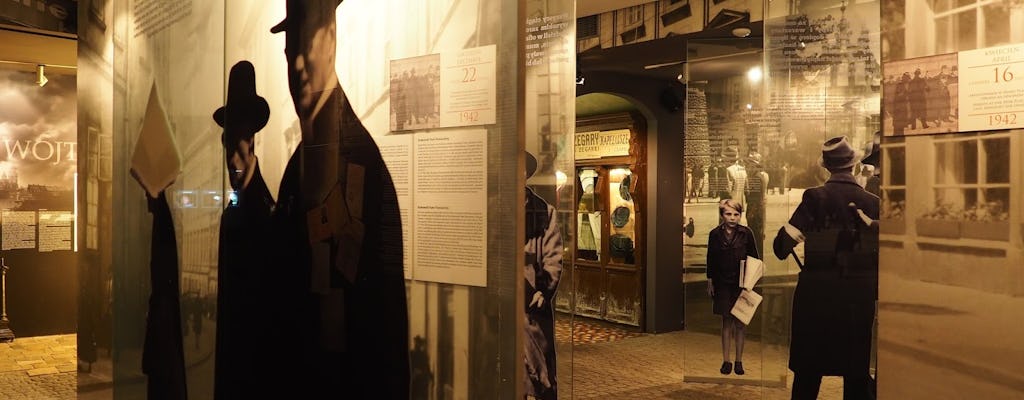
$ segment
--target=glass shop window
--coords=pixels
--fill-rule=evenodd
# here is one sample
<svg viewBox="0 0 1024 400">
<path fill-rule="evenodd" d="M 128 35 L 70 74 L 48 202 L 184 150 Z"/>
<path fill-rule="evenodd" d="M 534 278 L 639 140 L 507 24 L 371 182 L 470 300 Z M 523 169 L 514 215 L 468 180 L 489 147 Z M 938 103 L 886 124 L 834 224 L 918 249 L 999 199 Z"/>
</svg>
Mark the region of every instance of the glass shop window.
<svg viewBox="0 0 1024 400">
<path fill-rule="evenodd" d="M 598 261 L 600 256 L 602 225 L 602 214 L 599 209 L 603 201 L 598 196 L 597 188 L 599 173 L 595 168 L 580 168 L 577 177 L 581 183 L 582 191 L 577 209 L 577 259 Z"/>
<path fill-rule="evenodd" d="M 635 264 L 634 247 L 636 238 L 634 204 L 632 197 L 633 179 L 631 172 L 627 167 L 617 167 L 609 171 L 608 191 L 610 198 L 611 220 L 611 227 L 609 241 L 609 254 L 612 262 L 623 264 Z"/>
</svg>

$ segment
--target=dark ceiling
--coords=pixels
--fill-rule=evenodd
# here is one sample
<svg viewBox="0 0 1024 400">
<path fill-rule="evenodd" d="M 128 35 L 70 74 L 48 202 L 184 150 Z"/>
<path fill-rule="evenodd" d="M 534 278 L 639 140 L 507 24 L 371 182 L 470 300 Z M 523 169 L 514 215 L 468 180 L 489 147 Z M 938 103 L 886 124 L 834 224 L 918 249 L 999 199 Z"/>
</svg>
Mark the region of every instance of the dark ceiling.
<svg viewBox="0 0 1024 400">
<path fill-rule="evenodd" d="M 692 85 L 703 81 L 745 74 L 750 67 L 762 64 L 763 22 L 743 23 L 752 30 L 747 38 L 736 38 L 732 33 L 733 25 L 686 35 L 673 36 L 634 44 L 603 49 L 592 49 L 578 55 L 579 71 L 585 79 L 588 72 L 600 72 L 620 76 L 626 76 L 670 82 L 680 82 L 680 76 L 686 68 Z M 576 98 L 576 113 L 578 117 L 616 113 L 635 109 L 635 105 L 627 99 L 608 93 L 590 93 Z"/>
<path fill-rule="evenodd" d="M 751 63 L 760 63 L 762 56 L 760 52 L 763 34 L 763 22 L 746 24 L 751 30 L 751 34 L 745 38 L 738 38 L 732 35 L 732 26 L 684 35 L 671 36 L 664 38 L 604 49 L 592 49 L 578 55 L 579 70 L 585 78 L 587 72 L 603 72 L 669 81 L 676 81 L 684 68 L 683 64 L 688 62 L 690 77 L 700 76 L 704 79 L 736 75 L 745 73 Z"/>
</svg>

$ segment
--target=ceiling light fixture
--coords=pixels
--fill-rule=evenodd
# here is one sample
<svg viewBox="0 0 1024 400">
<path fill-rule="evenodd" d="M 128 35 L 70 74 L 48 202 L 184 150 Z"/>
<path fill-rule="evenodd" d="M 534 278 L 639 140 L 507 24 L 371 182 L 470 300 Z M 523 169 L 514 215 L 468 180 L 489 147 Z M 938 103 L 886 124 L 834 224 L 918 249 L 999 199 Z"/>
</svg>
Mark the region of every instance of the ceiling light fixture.
<svg viewBox="0 0 1024 400">
<path fill-rule="evenodd" d="M 44 65 L 40 64 L 38 65 L 37 66 L 37 79 L 35 83 L 42 87 L 48 82 L 48 80 L 45 75 L 44 72 Z"/>
<path fill-rule="evenodd" d="M 749 36 L 751 33 L 751 29 L 747 27 L 737 27 L 732 29 L 731 33 L 735 36 L 740 38 L 744 38 Z"/>
</svg>

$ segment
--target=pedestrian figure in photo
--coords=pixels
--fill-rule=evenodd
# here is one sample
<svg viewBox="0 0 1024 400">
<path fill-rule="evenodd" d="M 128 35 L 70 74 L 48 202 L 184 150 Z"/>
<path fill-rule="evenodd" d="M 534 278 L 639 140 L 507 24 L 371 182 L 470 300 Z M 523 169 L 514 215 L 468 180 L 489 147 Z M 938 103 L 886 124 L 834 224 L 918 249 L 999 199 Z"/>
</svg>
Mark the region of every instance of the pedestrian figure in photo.
<svg viewBox="0 0 1024 400">
<path fill-rule="evenodd" d="M 750 154 L 746 160 L 745 167 L 747 174 L 747 178 L 744 196 L 746 200 L 746 214 L 747 226 L 753 233 L 756 245 L 759 251 L 763 249 L 765 237 L 765 228 L 767 197 L 768 188 L 770 179 L 761 162 L 762 156 L 756 151 Z"/>
<path fill-rule="evenodd" d="M 735 200 L 741 204 L 746 204 L 745 193 L 748 176 L 746 169 L 740 160 L 738 150 L 731 146 L 724 154 L 725 161 L 730 164 L 725 169 L 728 185 L 728 198 Z"/>
<path fill-rule="evenodd" d="M 740 263 L 746 261 L 747 257 L 759 258 L 754 236 L 750 229 L 740 224 L 740 219 L 744 209 L 742 204 L 733 199 L 723 199 L 717 204 L 722 223 L 710 231 L 707 252 L 707 293 L 713 300 L 713 313 L 722 316 L 721 340 L 723 360 L 720 370 L 720 374 L 729 374 L 734 370 L 737 375 L 745 374 L 742 359 L 745 336 L 745 325 L 730 313 L 743 289 L 740 286 Z M 730 350 L 735 344 L 735 359 L 730 358 Z"/>
<path fill-rule="evenodd" d="M 147 375 L 147 400 L 187 400 L 187 389 L 184 357 L 180 299 L 179 266 L 175 228 L 170 207 L 166 199 L 165 190 L 161 190 L 156 197 L 151 197 L 147 192 L 148 210 L 153 215 L 150 257 L 151 292 L 149 297 L 142 357 L 142 372 Z"/>
<path fill-rule="evenodd" d="M 690 179 L 691 183 L 689 189 L 687 203 L 694 201 L 698 202 L 702 192 L 702 187 L 704 184 L 704 170 L 700 163 L 694 162 L 689 173 L 691 177 Z"/>
<path fill-rule="evenodd" d="M 910 83 L 912 79 L 909 73 L 903 73 L 896 83 L 894 91 L 895 97 L 891 109 L 893 129 L 893 135 L 898 136 L 904 135 L 905 130 L 912 122 L 912 112 L 910 106 Z"/>
<path fill-rule="evenodd" d="M 854 149 L 844 136 L 828 139 L 823 145 L 821 163 L 832 175 L 823 185 L 807 189 L 789 221 L 778 232 L 773 244 L 774 254 L 781 260 L 793 255 L 801 267 L 793 301 L 789 366 L 795 377 L 791 396 L 792 400 L 811 400 L 817 398 L 822 376 L 844 376 L 844 400 L 872 398 L 872 379 L 869 374 L 873 323 L 877 296 L 878 240 L 876 222 L 879 216 L 879 198 L 858 185 L 852 171 L 861 159 L 861 152 Z M 804 259 L 802 263 L 792 249 L 800 243 L 804 243 Z"/>
<path fill-rule="evenodd" d="M 155 82 L 151 89 L 142 124 L 131 161 L 130 174 L 144 190 L 148 211 L 152 216 L 149 256 L 149 296 L 146 310 L 141 359 L 142 372 L 146 375 L 146 399 L 151 400 L 185 400 L 188 396 L 183 338 L 183 325 L 180 284 L 180 271 L 176 227 L 166 191 L 174 182 L 180 170 L 181 163 L 180 154 L 175 146 L 172 130 L 160 102 Z"/>
<path fill-rule="evenodd" d="M 227 100 L 225 105 L 214 112 L 212 118 L 223 130 L 220 139 L 225 151 L 225 159 L 232 195 L 221 216 L 218 252 L 218 291 L 214 378 L 214 398 L 219 400 L 257 397 L 265 393 L 266 388 L 251 384 L 254 379 L 260 381 L 271 378 L 270 371 L 264 364 L 266 354 L 254 350 L 262 347 L 270 337 L 253 333 L 266 331 L 267 294 L 273 292 L 274 271 L 269 260 L 273 234 L 272 214 L 275 202 L 263 178 L 255 152 L 255 135 L 268 123 L 270 112 L 269 106 L 265 99 L 257 94 L 254 65 L 247 61 L 241 61 L 233 65 L 229 73 Z M 193 324 L 200 325 L 202 317 L 193 319 Z"/>
<path fill-rule="evenodd" d="M 281 181 L 274 218 L 277 225 L 276 290 L 273 294 L 274 321 L 283 331 L 286 340 L 263 347 L 280 347 L 280 358 L 279 381 L 287 382 L 288 398 L 406 399 L 410 397 L 410 344 L 403 263 L 402 225 L 394 183 L 374 139 L 359 118 L 339 82 L 335 61 L 339 28 L 335 16 L 341 0 L 287 0 L 285 19 L 270 29 L 271 33 L 284 32 L 288 85 L 303 137 L 288 163 Z M 419 93 L 406 87 L 406 94 Z"/>
<path fill-rule="evenodd" d="M 556 400 L 558 393 L 556 374 L 556 360 L 554 326 L 554 298 L 561 278 L 563 250 L 560 230 L 556 217 L 556 210 L 531 188 L 527 186 L 525 204 L 525 220 L 526 238 L 525 246 L 524 287 L 525 291 L 524 352 L 526 374 L 525 391 L 527 397 L 543 400 Z M 538 164 L 536 158 L 527 151 L 526 155 L 527 179 L 536 172 Z"/>
<path fill-rule="evenodd" d="M 922 75 L 920 68 L 914 70 L 914 76 L 909 83 L 909 101 L 911 116 L 910 121 L 911 129 L 917 129 L 917 122 L 920 121 L 922 129 L 929 128 L 928 122 L 929 90 L 928 83 Z"/>
</svg>

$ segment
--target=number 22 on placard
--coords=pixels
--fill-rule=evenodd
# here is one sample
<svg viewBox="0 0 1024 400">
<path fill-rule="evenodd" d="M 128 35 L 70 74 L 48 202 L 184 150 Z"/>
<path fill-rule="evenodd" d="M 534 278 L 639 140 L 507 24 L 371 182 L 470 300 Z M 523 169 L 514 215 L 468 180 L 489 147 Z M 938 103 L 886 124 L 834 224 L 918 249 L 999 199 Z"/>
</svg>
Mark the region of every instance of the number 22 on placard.
<svg viewBox="0 0 1024 400">
<path fill-rule="evenodd" d="M 471 67 L 462 67 L 464 74 L 462 81 L 463 83 L 472 82 L 476 82 L 476 67 L 469 66 Z"/>
</svg>

